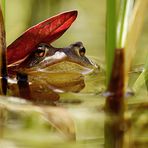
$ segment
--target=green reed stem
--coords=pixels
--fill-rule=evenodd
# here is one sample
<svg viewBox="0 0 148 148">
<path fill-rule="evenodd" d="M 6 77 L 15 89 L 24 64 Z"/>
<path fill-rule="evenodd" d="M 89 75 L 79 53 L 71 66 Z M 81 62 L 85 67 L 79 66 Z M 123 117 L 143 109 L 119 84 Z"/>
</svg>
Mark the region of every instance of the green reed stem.
<svg viewBox="0 0 148 148">
<path fill-rule="evenodd" d="M 125 89 L 125 74 L 124 70 L 125 64 L 125 54 L 124 49 L 125 45 L 125 41 L 128 30 L 129 23 L 129 15 L 132 11 L 133 1 L 127 0 L 121 0 L 118 7 L 116 2 L 117 1 L 108 0 L 107 2 L 107 38 L 106 42 L 107 46 L 106 52 L 107 61 L 107 82 L 108 86 L 107 90 L 109 94 L 106 99 L 106 111 L 105 132 L 105 148 L 124 148 L 124 137 L 125 131 L 121 127 L 125 124 L 124 119 L 125 104 L 124 99 Z"/>
<path fill-rule="evenodd" d="M 116 44 L 116 0 L 107 0 L 107 7 L 106 26 L 107 31 L 106 32 L 106 76 L 107 86 L 108 84 L 109 83 L 111 74 L 113 61 L 114 57 L 114 52 Z"/>
<path fill-rule="evenodd" d="M 136 0 L 132 16 L 131 18 L 129 30 L 127 36 L 125 48 L 126 52 L 125 50 L 125 74 L 127 75 L 126 78 L 125 83 L 126 81 L 126 87 L 128 84 L 128 73 L 130 69 L 132 60 L 133 59 L 136 52 L 136 45 L 139 37 L 141 33 L 142 28 L 144 23 L 145 14 L 147 13 L 148 4 L 148 0 Z M 140 79 L 139 77 L 137 81 L 141 86 L 140 82 L 143 78 L 142 79 L 142 75 L 141 74 Z M 137 86 L 135 85 L 138 89 L 138 84 Z"/>
<path fill-rule="evenodd" d="M 6 2 L 5 0 L 1 0 L 1 5 L 3 16 L 4 20 L 5 18 L 5 14 Z"/>
<path fill-rule="evenodd" d="M 129 20 L 131 16 L 133 4 L 134 4 L 134 0 L 121 0 L 120 6 L 119 9 L 119 13 L 117 22 L 117 26 L 116 30 L 117 28 L 116 44 L 117 42 L 116 47 L 119 48 L 123 48 L 125 47 L 125 43 L 128 30 L 129 26 Z"/>
</svg>

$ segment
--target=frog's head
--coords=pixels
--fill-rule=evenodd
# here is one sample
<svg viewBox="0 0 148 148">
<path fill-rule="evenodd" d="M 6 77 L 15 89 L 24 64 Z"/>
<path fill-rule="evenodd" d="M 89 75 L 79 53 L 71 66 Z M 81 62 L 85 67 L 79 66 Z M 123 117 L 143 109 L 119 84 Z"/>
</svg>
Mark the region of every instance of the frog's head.
<svg viewBox="0 0 148 148">
<path fill-rule="evenodd" d="M 73 44 L 72 44 L 67 47 L 63 48 L 54 48 L 53 46 L 43 43 L 38 45 L 38 47 L 18 66 L 17 67 L 17 71 L 22 71 L 28 73 L 30 73 L 34 71 L 57 72 L 72 72 L 87 73 L 99 67 L 93 62 L 85 56 L 85 54 L 86 50 L 82 42 L 77 42 Z"/>
</svg>

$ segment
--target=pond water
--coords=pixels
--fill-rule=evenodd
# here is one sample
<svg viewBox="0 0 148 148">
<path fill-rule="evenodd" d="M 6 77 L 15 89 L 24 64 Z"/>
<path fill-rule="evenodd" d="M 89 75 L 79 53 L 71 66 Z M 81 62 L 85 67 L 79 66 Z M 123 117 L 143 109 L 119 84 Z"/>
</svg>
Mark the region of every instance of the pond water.
<svg viewBox="0 0 148 148">
<path fill-rule="evenodd" d="M 94 147 L 99 145 L 103 145 L 103 130 L 104 116 L 103 105 L 105 100 L 102 94 L 105 87 L 104 70 L 100 70 L 85 76 L 85 87 L 78 93 L 67 92 L 63 93 L 59 93 L 60 99 L 54 102 L 54 106 L 48 105 L 47 101 L 45 106 L 43 103 L 35 105 L 37 102 L 31 102 L 19 98 L 7 97 L 2 96 L 0 100 L 1 126 L 0 128 L 1 132 L 1 140 L 0 145 L 7 147 L 64 147 L 81 147 L 85 146 L 89 147 L 94 145 Z"/>
<path fill-rule="evenodd" d="M 103 94 L 105 90 L 105 73 L 102 68 L 98 71 L 85 76 L 85 87 L 78 93 L 67 92 L 65 93 L 60 93 L 60 99 L 54 102 L 54 105 L 33 104 L 35 103 L 18 98 L 1 96 L 0 101 L 0 116 L 1 120 L 0 125 L 0 146 L 7 148 L 26 148 L 24 147 L 31 148 L 51 147 L 62 148 L 84 148 L 82 147 L 89 148 L 98 148 L 104 147 L 105 138 L 104 135 L 104 131 L 105 111 L 104 113 L 105 98 Z M 127 97 L 125 101 L 127 105 L 126 106 L 125 119 L 126 125 L 125 135 L 126 133 L 126 143 L 130 143 L 133 148 L 136 145 L 145 147 L 148 142 L 148 132 L 147 127 L 148 123 L 147 110 L 148 106 L 147 93 L 146 87 L 142 86 L 144 87 L 135 95 Z M 134 72 L 130 74 L 130 86 L 139 74 Z"/>
</svg>

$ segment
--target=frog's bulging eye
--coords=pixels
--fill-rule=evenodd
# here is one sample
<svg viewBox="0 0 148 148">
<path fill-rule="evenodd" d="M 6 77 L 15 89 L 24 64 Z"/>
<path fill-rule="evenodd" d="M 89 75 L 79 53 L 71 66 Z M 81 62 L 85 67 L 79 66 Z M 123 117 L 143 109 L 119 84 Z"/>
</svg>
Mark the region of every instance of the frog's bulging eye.
<svg viewBox="0 0 148 148">
<path fill-rule="evenodd" d="M 35 56 L 40 57 L 44 57 L 45 55 L 45 50 L 43 50 L 37 49 L 35 52 Z"/>
<path fill-rule="evenodd" d="M 43 60 L 48 54 L 50 47 L 50 46 L 44 43 L 42 43 L 36 48 L 37 49 L 33 51 L 24 61 L 22 65 L 23 65 L 23 64 L 27 66 L 25 67 L 30 67 L 28 68 L 35 66 Z"/>
<path fill-rule="evenodd" d="M 47 53 L 48 49 L 47 45 L 39 45 L 36 51 L 35 52 L 35 56 L 40 57 L 45 57 Z"/>
<path fill-rule="evenodd" d="M 70 45 L 70 49 L 74 49 L 75 51 L 78 56 L 82 56 L 82 58 L 85 54 L 86 50 L 84 47 L 82 42 L 77 42 L 75 43 Z"/>
<path fill-rule="evenodd" d="M 83 47 L 80 47 L 79 52 L 80 56 L 84 56 L 86 51 L 87 50 Z"/>
</svg>

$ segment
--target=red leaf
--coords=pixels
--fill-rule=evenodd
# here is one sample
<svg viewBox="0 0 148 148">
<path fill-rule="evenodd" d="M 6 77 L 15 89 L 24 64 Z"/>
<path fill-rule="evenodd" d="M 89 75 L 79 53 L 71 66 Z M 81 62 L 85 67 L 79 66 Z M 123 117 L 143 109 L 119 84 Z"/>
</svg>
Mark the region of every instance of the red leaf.
<svg viewBox="0 0 148 148">
<path fill-rule="evenodd" d="M 17 39 L 10 45 L 7 48 L 7 61 L 8 65 L 16 62 L 24 58 L 31 52 L 33 51 L 38 44 L 43 43 L 50 43 L 54 41 L 58 38 L 69 28 L 76 18 L 77 16 L 77 11 L 70 11 L 68 12 L 62 13 L 52 17 L 30 28 L 25 32 Z"/>
</svg>

